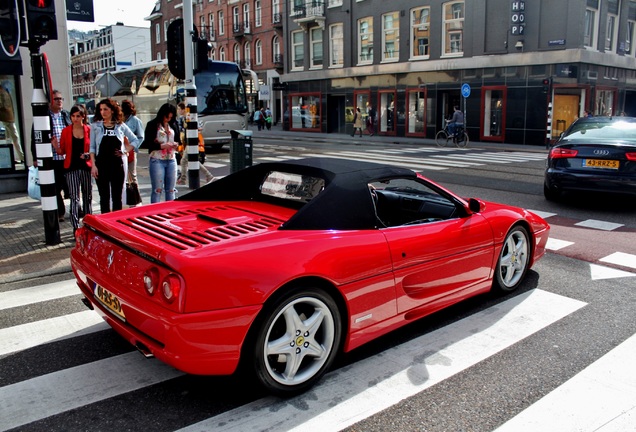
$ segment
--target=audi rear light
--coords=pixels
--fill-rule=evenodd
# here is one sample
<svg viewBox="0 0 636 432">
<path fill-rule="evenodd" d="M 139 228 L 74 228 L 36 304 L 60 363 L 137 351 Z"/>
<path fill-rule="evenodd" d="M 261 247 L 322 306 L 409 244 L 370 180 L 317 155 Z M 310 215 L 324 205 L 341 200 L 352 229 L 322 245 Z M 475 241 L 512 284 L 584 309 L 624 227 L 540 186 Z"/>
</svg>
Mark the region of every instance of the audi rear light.
<svg viewBox="0 0 636 432">
<path fill-rule="evenodd" d="M 174 302 L 175 299 L 178 298 L 181 290 L 181 283 L 179 278 L 175 275 L 168 275 L 162 282 L 161 292 L 165 301 L 170 304 Z"/>
<path fill-rule="evenodd" d="M 636 161 L 636 152 L 629 152 L 625 153 L 626 159 L 630 161 Z"/>
<path fill-rule="evenodd" d="M 550 158 L 554 159 L 563 158 L 572 158 L 577 156 L 578 152 L 579 151 L 571 149 L 565 148 L 553 148 L 550 152 Z"/>
</svg>

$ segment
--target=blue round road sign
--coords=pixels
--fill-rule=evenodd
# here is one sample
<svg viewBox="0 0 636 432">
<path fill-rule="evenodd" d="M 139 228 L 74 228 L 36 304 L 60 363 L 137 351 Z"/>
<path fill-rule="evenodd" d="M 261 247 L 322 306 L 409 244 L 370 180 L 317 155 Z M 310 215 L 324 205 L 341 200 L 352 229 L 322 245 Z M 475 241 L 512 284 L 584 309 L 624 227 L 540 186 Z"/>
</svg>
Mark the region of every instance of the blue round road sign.
<svg viewBox="0 0 636 432">
<path fill-rule="evenodd" d="M 461 89 L 461 93 L 464 98 L 468 98 L 469 97 L 471 92 L 471 88 L 469 84 L 466 83 L 462 85 Z"/>
</svg>

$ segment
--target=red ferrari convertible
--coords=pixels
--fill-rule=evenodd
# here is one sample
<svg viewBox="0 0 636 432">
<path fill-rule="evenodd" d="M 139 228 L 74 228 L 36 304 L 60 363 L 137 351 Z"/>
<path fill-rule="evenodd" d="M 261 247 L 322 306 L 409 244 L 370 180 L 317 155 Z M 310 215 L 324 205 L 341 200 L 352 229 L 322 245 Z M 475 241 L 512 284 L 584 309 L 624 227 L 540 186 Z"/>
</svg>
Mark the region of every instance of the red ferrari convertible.
<svg viewBox="0 0 636 432">
<path fill-rule="evenodd" d="M 533 263 L 544 254 L 550 226 L 537 215 L 522 209 L 473 199 L 465 200 L 412 171 L 396 167 L 338 159 L 314 158 L 276 163 L 263 163 L 240 171 L 188 193 L 176 201 L 143 206 L 102 215 L 86 215 L 71 256 L 72 267 L 88 307 L 97 311 L 114 329 L 147 356 L 153 356 L 189 374 L 231 375 L 241 363 L 270 391 L 279 394 L 293 394 L 311 387 L 329 368 L 338 352 L 348 351 L 412 321 L 467 298 L 494 289 L 505 293 L 516 289 Z"/>
</svg>

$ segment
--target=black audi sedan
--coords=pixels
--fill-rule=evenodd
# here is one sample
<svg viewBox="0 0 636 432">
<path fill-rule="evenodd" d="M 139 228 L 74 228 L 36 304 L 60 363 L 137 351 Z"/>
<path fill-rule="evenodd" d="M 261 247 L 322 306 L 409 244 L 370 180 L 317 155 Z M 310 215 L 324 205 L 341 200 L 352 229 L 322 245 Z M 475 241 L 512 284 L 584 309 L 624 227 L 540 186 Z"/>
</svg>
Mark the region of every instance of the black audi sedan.
<svg viewBox="0 0 636 432">
<path fill-rule="evenodd" d="M 636 117 L 584 117 L 576 120 L 559 138 L 550 150 L 547 161 L 544 184 L 544 194 L 546 199 L 553 201 L 560 200 L 562 192 L 571 191 L 594 192 L 629 195 L 636 198 Z"/>
</svg>

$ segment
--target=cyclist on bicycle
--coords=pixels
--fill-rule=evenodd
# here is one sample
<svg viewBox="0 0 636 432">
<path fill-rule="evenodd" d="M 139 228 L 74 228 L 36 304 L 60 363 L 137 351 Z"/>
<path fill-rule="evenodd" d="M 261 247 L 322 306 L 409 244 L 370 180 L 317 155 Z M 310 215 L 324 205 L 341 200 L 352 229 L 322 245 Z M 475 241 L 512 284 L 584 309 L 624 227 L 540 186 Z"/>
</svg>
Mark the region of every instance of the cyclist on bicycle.
<svg viewBox="0 0 636 432">
<path fill-rule="evenodd" d="M 454 112 L 452 118 L 446 121 L 448 122 L 448 129 L 452 137 L 457 134 L 457 130 L 463 127 L 464 121 L 464 113 L 460 110 L 459 106 L 455 105 L 454 108 Z"/>
</svg>

